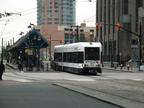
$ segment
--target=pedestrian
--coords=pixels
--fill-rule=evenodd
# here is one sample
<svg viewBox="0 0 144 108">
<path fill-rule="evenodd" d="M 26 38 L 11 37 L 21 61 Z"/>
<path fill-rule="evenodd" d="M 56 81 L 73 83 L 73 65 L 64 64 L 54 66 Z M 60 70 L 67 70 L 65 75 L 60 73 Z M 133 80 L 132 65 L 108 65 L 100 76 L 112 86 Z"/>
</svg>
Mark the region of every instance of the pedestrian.
<svg viewBox="0 0 144 108">
<path fill-rule="evenodd" d="M 5 67 L 3 63 L 3 61 L 1 61 L 0 66 L 0 80 L 2 80 L 2 76 L 4 71 L 5 71 Z"/>
<path fill-rule="evenodd" d="M 18 59 L 18 67 L 19 71 L 23 71 L 23 68 L 22 63 L 20 59 Z"/>
</svg>

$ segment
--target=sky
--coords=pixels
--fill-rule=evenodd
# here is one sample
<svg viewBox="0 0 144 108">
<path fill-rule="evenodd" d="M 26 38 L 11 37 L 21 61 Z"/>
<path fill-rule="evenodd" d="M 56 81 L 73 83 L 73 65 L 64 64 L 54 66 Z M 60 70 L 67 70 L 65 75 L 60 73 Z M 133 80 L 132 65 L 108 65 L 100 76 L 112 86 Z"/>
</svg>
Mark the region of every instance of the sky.
<svg viewBox="0 0 144 108">
<path fill-rule="evenodd" d="M 22 36 L 19 35 L 20 32 L 24 32 L 26 34 L 29 30 L 27 27 L 30 23 L 37 24 L 37 0 L 0 0 L 0 13 L 11 12 L 9 13 L 14 13 L 13 15 L 8 17 L 4 17 L 0 18 L 0 41 L 3 37 L 4 44 L 8 43 L 7 42 L 12 40 L 14 36 L 14 41 L 15 41 Z M 95 22 L 96 8 L 96 0 L 92 0 L 92 2 L 88 2 L 88 0 L 77 0 L 76 5 L 76 24 L 79 25 L 80 25 L 80 23 L 84 22 L 88 25 L 86 26 L 95 26 Z M 0 42 L 0 47 L 1 45 L 1 40 Z M 21 13 L 21 16 L 18 14 Z"/>
</svg>

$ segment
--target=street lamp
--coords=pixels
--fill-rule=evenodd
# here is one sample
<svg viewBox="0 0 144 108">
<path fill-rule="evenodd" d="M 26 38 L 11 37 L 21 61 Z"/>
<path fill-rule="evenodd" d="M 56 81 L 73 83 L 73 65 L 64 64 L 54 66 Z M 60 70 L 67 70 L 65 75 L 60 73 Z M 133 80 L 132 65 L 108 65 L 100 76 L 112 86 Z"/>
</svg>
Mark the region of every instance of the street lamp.
<svg viewBox="0 0 144 108">
<path fill-rule="evenodd" d="M 1 53 L 1 61 L 3 61 L 3 39 L 2 37 L 2 42 Z"/>
<path fill-rule="evenodd" d="M 35 26 L 35 25 L 31 23 L 29 23 L 31 24 L 27 27 L 33 29 L 31 28 Z"/>
<path fill-rule="evenodd" d="M 31 53 L 28 53 L 30 52 L 30 48 L 28 48 L 29 50 L 28 51 L 27 65 L 28 63 L 28 70 L 30 70 L 31 72 L 32 68 L 30 57 Z M 29 23 L 31 24 L 27 27 L 31 29 L 29 32 L 30 36 L 31 34 L 32 27 L 36 26 L 35 25 L 31 23 Z M 38 67 L 39 67 L 39 66 L 38 65 Z"/>
</svg>

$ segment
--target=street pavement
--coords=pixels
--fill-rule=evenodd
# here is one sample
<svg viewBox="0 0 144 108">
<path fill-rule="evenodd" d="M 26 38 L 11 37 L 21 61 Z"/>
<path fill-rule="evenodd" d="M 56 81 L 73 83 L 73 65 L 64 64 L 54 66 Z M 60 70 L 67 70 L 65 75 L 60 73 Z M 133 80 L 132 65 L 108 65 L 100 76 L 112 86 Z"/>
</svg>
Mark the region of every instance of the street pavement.
<svg viewBox="0 0 144 108">
<path fill-rule="evenodd" d="M 107 79 L 109 80 L 100 79 L 95 80 L 97 81 L 82 82 L 78 81 L 80 82 L 75 81 L 71 82 L 65 82 L 57 83 L 57 85 L 58 85 L 65 88 L 76 91 L 77 92 L 82 93 L 89 96 L 103 100 L 107 101 L 108 102 L 116 104 L 122 106 L 126 108 L 144 108 L 144 81 L 140 81 L 124 80 L 112 79 L 114 80 Z"/>
<path fill-rule="evenodd" d="M 121 108 L 121 107 L 111 104 L 86 96 L 79 93 L 74 92 L 63 88 L 58 86 L 53 85 L 53 83 L 51 82 L 39 82 L 27 83 L 18 82 L 14 83 L 9 83 L 1 84 L 0 82 L 0 108 Z"/>
<path fill-rule="evenodd" d="M 76 76 L 75 74 L 71 74 L 69 77 L 68 73 L 64 74 L 66 75 L 65 77 L 63 72 L 50 72 L 52 74 L 45 73 L 44 72 L 42 76 L 39 76 L 42 74 L 38 73 L 27 73 L 20 72 L 22 73 L 18 73 L 18 76 L 22 76 L 23 79 L 18 78 L 19 82 L 21 79 L 21 82 L 30 82 L 38 79 L 35 78 L 39 78 L 39 82 L 41 80 L 50 81 L 55 80 L 55 85 L 63 87 L 83 94 L 95 98 L 119 105 L 126 108 L 144 108 L 144 80 L 140 80 L 122 79 L 116 79 L 107 78 L 103 79 L 99 78 L 99 76 L 94 79 L 90 76 Z M 104 67 L 104 69 L 115 70 L 115 71 L 126 72 L 130 72 L 139 74 L 139 71 L 137 70 L 130 70 L 117 68 L 117 69 L 112 68 L 108 67 Z M 49 75 L 53 74 L 57 74 L 58 73 L 60 75 L 55 77 L 58 77 L 56 78 L 50 78 L 51 76 Z M 8 73 L 8 74 L 6 74 L 5 78 L 8 78 L 8 76 L 6 76 L 11 74 L 12 73 Z M 49 76 L 50 80 L 47 80 L 46 76 Z M 144 75 L 143 72 L 144 71 L 141 71 L 141 75 Z M 16 76 L 12 76 L 16 78 L 17 80 L 17 75 Z M 23 75 L 26 75 L 24 79 L 24 77 Z"/>
</svg>

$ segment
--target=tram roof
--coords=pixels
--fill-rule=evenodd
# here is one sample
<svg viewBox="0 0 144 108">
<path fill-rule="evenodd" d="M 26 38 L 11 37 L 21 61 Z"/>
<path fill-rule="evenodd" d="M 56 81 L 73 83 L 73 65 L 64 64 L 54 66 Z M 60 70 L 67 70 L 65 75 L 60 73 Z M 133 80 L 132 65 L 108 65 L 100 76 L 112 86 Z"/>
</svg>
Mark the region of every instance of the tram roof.
<svg viewBox="0 0 144 108">
<path fill-rule="evenodd" d="M 100 42 L 76 42 L 78 43 L 73 43 L 62 45 L 58 45 L 54 47 L 58 47 L 56 48 L 61 47 L 72 46 L 70 47 L 75 46 L 81 46 L 86 47 L 90 46 L 97 47 L 95 46 L 100 47 L 102 46 Z"/>
<path fill-rule="evenodd" d="M 46 47 L 50 45 L 46 39 L 35 29 L 32 30 L 26 34 L 26 35 L 19 38 L 14 44 L 15 45 L 13 45 L 7 50 L 13 50 L 19 48 L 23 49 L 21 48 L 32 47 L 30 48 L 37 47 L 42 48 Z M 35 45 L 32 45 L 32 41 L 33 43 L 35 40 Z"/>
<path fill-rule="evenodd" d="M 83 49 L 84 47 L 100 47 L 101 49 L 102 46 L 100 42 L 78 42 L 78 43 L 65 44 L 65 45 L 57 45 L 57 46 L 55 46 L 55 51 L 58 52 L 60 51 L 61 52 L 63 48 L 63 51 L 67 50 L 66 51 L 71 51 L 73 49 L 73 50 L 78 50 L 79 49 L 79 52 L 80 50 L 85 50 Z M 77 49 L 77 48 L 79 48 Z"/>
</svg>

